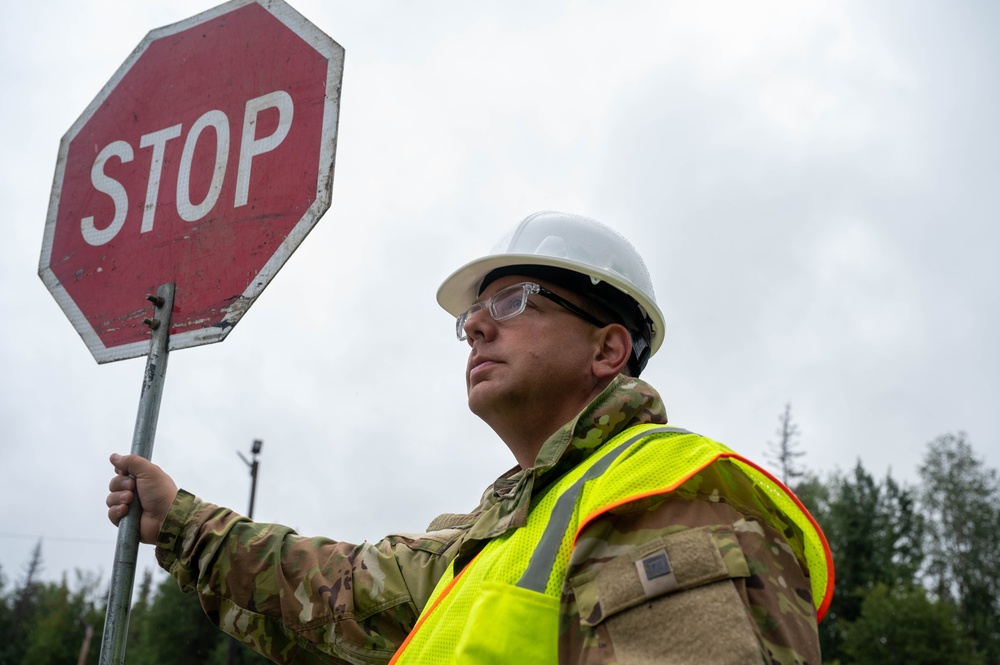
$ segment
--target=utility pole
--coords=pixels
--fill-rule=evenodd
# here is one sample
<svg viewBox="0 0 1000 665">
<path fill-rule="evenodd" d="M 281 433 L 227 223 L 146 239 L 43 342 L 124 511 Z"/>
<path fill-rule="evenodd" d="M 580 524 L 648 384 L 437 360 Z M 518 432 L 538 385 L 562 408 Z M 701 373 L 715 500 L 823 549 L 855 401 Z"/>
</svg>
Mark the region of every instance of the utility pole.
<svg viewBox="0 0 1000 665">
<path fill-rule="evenodd" d="M 256 456 L 260 454 L 263 442 L 259 439 L 254 439 L 251 451 L 252 457 L 252 461 L 246 459 L 243 454 L 237 451 L 237 454 L 244 463 L 250 468 L 251 482 L 251 490 L 249 508 L 247 516 L 251 520 L 253 517 L 256 489 L 258 467 L 259 463 Z"/>
<path fill-rule="evenodd" d="M 256 491 L 257 477 L 259 465 L 257 457 L 261 452 L 263 441 L 260 439 L 254 439 L 251 450 L 251 460 L 247 460 L 243 454 L 237 451 L 237 454 L 240 458 L 250 469 L 251 483 L 251 488 L 249 506 L 247 517 L 252 520 L 254 508 Z M 235 639 L 231 637 L 227 657 L 227 665 L 235 665 L 238 643 Z"/>
</svg>

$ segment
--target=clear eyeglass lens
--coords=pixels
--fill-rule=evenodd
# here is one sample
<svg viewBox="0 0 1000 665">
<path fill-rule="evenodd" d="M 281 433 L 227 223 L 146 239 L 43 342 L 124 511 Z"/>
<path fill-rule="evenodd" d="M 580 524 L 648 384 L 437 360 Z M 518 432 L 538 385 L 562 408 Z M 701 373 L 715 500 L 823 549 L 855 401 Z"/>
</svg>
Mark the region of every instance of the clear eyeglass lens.
<svg viewBox="0 0 1000 665">
<path fill-rule="evenodd" d="M 529 293 L 537 293 L 537 286 L 529 283 L 522 283 L 504 289 L 495 294 L 491 299 L 475 304 L 458 317 L 456 323 L 456 332 L 459 340 L 464 341 L 467 336 L 465 332 L 465 324 L 469 317 L 488 306 L 491 317 L 498 322 L 516 316 L 524 311 Z"/>
<path fill-rule="evenodd" d="M 456 319 L 456 331 L 459 341 L 463 341 L 467 338 L 465 331 L 465 324 L 469 317 L 470 317 L 483 308 L 485 303 L 476 303 Z"/>
<path fill-rule="evenodd" d="M 503 290 L 496 294 L 493 299 L 491 306 L 491 313 L 494 319 L 498 321 L 504 320 L 520 314 L 524 310 L 526 303 L 526 290 L 523 285 L 518 285 Z"/>
</svg>

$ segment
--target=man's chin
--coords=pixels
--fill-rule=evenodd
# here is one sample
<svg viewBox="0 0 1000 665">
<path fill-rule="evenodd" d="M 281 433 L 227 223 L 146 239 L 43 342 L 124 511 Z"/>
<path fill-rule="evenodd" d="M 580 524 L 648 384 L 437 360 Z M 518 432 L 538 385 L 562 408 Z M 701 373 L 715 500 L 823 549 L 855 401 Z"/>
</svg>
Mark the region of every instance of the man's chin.
<svg viewBox="0 0 1000 665">
<path fill-rule="evenodd" d="M 472 384 L 468 389 L 468 404 L 470 411 L 484 420 L 488 420 L 488 415 L 494 411 L 502 398 L 498 386 L 493 382 L 486 380 L 479 380 Z"/>
</svg>

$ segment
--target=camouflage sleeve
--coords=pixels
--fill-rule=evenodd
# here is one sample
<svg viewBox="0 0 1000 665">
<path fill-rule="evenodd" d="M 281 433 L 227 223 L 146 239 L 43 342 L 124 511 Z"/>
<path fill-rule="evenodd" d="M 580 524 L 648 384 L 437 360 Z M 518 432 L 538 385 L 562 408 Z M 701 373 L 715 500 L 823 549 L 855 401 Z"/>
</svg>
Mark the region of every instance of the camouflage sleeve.
<svg viewBox="0 0 1000 665">
<path fill-rule="evenodd" d="M 453 556 L 458 530 L 445 530 L 417 536 L 391 536 L 375 544 L 354 545 L 321 538 L 305 538 L 280 525 L 255 523 L 229 510 L 201 501 L 182 489 L 163 524 L 156 547 L 157 560 L 186 591 L 196 590 L 207 616 L 223 630 L 277 663 L 386 663 L 410 631 L 436 583 Z"/>
<path fill-rule="evenodd" d="M 757 516 L 724 498 L 717 485 L 734 479 L 713 478 L 711 470 L 666 498 L 647 499 L 620 507 L 590 524 L 581 535 L 574 550 L 561 603 L 560 663 L 629 663 L 644 662 L 750 663 L 774 665 L 817 665 L 821 663 L 815 611 L 805 568 L 783 536 Z"/>
</svg>

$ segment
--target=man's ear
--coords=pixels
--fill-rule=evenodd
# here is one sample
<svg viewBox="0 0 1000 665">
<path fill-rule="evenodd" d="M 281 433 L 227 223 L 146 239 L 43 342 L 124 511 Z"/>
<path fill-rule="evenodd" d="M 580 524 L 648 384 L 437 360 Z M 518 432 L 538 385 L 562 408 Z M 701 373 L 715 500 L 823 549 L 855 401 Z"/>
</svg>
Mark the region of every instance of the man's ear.
<svg viewBox="0 0 1000 665">
<path fill-rule="evenodd" d="M 625 327 L 619 324 L 611 324 L 595 332 L 597 345 L 592 363 L 592 372 L 596 379 L 612 378 L 624 370 L 630 357 L 632 348 L 630 335 Z"/>
</svg>

